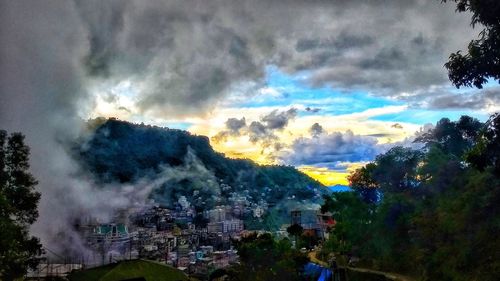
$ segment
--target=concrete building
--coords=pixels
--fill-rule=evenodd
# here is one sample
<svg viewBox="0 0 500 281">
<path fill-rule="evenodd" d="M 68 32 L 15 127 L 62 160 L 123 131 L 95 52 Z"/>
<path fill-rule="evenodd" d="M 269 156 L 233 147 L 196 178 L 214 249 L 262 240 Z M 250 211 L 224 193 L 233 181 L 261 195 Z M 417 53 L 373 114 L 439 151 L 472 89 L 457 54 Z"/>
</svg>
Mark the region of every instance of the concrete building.
<svg viewBox="0 0 500 281">
<path fill-rule="evenodd" d="M 207 231 L 210 233 L 222 233 L 224 227 L 223 222 L 211 222 L 207 224 Z"/>
<path fill-rule="evenodd" d="M 243 221 L 238 219 L 235 219 L 231 220 L 227 220 L 223 222 L 223 233 L 230 233 L 239 232 L 243 230 L 244 228 Z"/>
<path fill-rule="evenodd" d="M 238 219 L 234 219 L 230 220 L 226 220 L 219 222 L 212 222 L 207 224 L 207 231 L 210 233 L 233 233 L 242 231 L 244 228 L 243 221 Z"/>
<path fill-rule="evenodd" d="M 191 253 L 191 249 L 188 244 L 184 244 L 182 245 L 178 245 L 177 250 L 177 256 L 178 258 L 185 257 L 189 256 L 190 251 Z"/>
<path fill-rule="evenodd" d="M 226 211 L 225 207 L 217 207 L 217 208 L 207 211 L 207 215 L 210 222 L 220 222 L 226 220 Z"/>
</svg>

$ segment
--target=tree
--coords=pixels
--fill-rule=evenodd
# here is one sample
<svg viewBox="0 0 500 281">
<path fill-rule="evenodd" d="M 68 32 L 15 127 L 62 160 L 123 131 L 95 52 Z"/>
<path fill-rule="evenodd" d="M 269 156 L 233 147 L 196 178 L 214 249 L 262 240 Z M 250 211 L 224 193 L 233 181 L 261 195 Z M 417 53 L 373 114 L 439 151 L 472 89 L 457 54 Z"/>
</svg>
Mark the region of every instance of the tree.
<svg viewBox="0 0 500 281">
<path fill-rule="evenodd" d="M 362 167 L 357 169 L 351 173 L 348 177 L 349 184 L 353 190 L 357 192 L 362 198 L 365 202 L 369 203 L 373 203 L 377 202 L 378 198 L 378 192 L 379 184 L 373 180 L 372 174 L 376 167 L 375 163 L 369 163 Z"/>
<path fill-rule="evenodd" d="M 479 132 L 483 125 L 479 120 L 468 116 L 463 116 L 457 121 L 451 121 L 447 118 L 443 118 L 437 122 L 435 128 L 427 132 L 416 138 L 415 142 L 424 143 L 427 148 L 434 146 L 437 146 L 447 154 L 453 155 L 457 158 L 461 158 L 464 152 L 470 149 L 475 143 Z"/>
<path fill-rule="evenodd" d="M 8 136 L 6 131 L 0 130 L 0 249 L 0 280 L 11 280 L 23 276 L 29 267 L 34 268 L 38 263 L 37 257 L 41 252 L 41 245 L 38 239 L 29 235 L 28 230 L 29 225 L 35 222 L 38 216 L 37 205 L 41 195 L 33 189 L 37 182 L 33 176 L 28 172 L 29 166 L 29 147 L 24 144 L 24 136 L 19 133 L 14 133 Z"/>
<path fill-rule="evenodd" d="M 298 224 L 293 224 L 287 228 L 287 231 L 290 235 L 297 236 L 301 235 L 303 232 L 303 227 Z"/>
<path fill-rule="evenodd" d="M 240 260 L 240 264 L 230 267 L 227 272 L 229 280 L 241 281 L 252 280 L 264 281 L 271 280 L 285 280 L 289 281 L 298 280 L 302 280 L 303 269 L 308 260 L 307 256 L 296 249 L 292 249 L 292 245 L 288 239 L 277 241 L 268 233 L 258 235 L 254 233 L 236 242 L 236 247 Z"/>
<path fill-rule="evenodd" d="M 417 167 L 421 162 L 423 155 L 420 151 L 398 146 L 392 148 L 384 154 L 378 155 L 375 161 L 376 167 L 372 172 L 372 178 L 380 185 L 382 192 L 403 192 L 414 189 L 418 186 L 419 182 L 417 179 Z"/>
<path fill-rule="evenodd" d="M 287 232 L 295 237 L 295 242 L 297 245 L 297 237 L 299 237 L 303 232 L 303 227 L 300 225 L 295 223 L 288 227 L 287 228 Z"/>
<path fill-rule="evenodd" d="M 486 83 L 488 78 L 492 78 L 496 80 L 500 80 L 500 2 L 496 0 L 450 0 L 456 3 L 458 12 L 472 12 L 472 17 L 471 24 L 474 28 L 478 24 L 484 25 L 484 29 L 479 34 L 479 38 L 470 42 L 468 46 L 468 51 L 465 55 L 460 51 L 451 54 L 449 60 L 445 65 L 449 73 L 449 78 L 457 88 L 462 86 L 482 88 L 482 85 Z M 445 3 L 449 0 L 441 0 Z"/>
<path fill-rule="evenodd" d="M 364 244 L 370 236 L 370 224 L 373 218 L 373 212 L 374 204 L 368 204 L 357 194 L 353 192 L 339 192 L 327 197 L 325 195 L 325 202 L 322 206 L 322 210 L 331 212 L 336 222 L 335 226 L 331 231 L 327 241 L 325 250 L 334 252 L 338 254 L 342 254 L 353 253 L 353 248 L 362 248 Z M 328 256 L 326 252 L 322 251 L 324 256 Z M 354 251 L 356 255 L 360 253 Z"/>
<path fill-rule="evenodd" d="M 478 169 L 482 171 L 488 167 L 492 167 L 495 175 L 500 178 L 500 114 L 498 113 L 491 116 L 478 138 L 478 142 L 466 155 L 466 160 Z"/>
</svg>

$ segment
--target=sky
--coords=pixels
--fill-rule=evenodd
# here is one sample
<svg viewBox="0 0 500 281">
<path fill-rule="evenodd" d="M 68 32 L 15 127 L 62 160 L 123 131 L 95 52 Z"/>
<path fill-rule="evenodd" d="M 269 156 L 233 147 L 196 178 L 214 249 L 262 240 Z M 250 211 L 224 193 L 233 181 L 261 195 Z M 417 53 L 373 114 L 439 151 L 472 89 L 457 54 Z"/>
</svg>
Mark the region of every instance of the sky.
<svg viewBox="0 0 500 281">
<path fill-rule="evenodd" d="M 476 39 L 481 27 L 470 27 L 470 13 L 456 13 L 454 4 L 436 0 L 310 1 L 289 0 L 207 1 L 148 1 L 128 0 L 106 1 L 45 1 L 2 1 L 0 8 L 0 128 L 25 133 L 33 152 L 33 168 L 44 183 L 55 173 L 71 174 L 64 160 L 52 159 L 50 172 L 46 172 L 47 151 L 62 151 L 61 143 L 78 135 L 82 120 L 99 117 L 114 117 L 129 121 L 187 130 L 194 134 L 208 136 L 214 149 L 234 158 L 249 158 L 258 163 L 292 165 L 327 185 L 347 184 L 346 175 L 396 145 L 416 146 L 411 140 L 444 116 L 453 120 L 467 114 L 484 121 L 500 108 L 500 88 L 497 81 L 491 81 L 481 90 L 471 88 L 457 89 L 449 82 L 444 64 L 451 53 L 465 48 L 470 40 Z"/>
</svg>

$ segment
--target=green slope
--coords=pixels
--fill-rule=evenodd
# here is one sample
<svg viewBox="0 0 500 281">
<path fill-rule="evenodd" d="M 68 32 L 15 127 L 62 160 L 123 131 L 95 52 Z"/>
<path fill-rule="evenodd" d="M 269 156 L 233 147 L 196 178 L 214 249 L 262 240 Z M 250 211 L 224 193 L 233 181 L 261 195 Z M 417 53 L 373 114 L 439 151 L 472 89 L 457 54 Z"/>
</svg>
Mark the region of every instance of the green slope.
<svg viewBox="0 0 500 281">
<path fill-rule="evenodd" d="M 181 271 L 172 267 L 151 261 L 141 260 L 132 260 L 130 261 L 124 261 L 117 263 L 75 272 L 71 273 L 67 278 L 71 281 L 119 281 L 137 278 L 139 280 L 142 278 L 147 281 L 180 281 L 189 280 L 188 276 Z"/>
</svg>

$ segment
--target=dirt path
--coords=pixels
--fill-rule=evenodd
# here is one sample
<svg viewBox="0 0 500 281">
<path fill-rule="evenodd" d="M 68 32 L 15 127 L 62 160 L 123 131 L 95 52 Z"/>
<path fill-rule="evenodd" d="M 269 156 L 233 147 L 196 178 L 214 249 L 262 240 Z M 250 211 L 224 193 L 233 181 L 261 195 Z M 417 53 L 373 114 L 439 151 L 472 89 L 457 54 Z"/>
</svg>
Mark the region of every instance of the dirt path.
<svg viewBox="0 0 500 281">
<path fill-rule="evenodd" d="M 370 273 L 382 275 L 384 276 L 388 279 L 398 281 L 416 281 L 416 279 L 406 276 L 399 274 L 388 272 L 384 272 L 370 269 L 353 267 L 347 267 L 349 270 L 366 273 Z"/>
<path fill-rule="evenodd" d="M 316 251 L 312 251 L 308 253 L 308 256 L 311 261 L 312 262 L 328 268 L 329 267 L 328 263 L 321 260 L 316 257 Z"/>
</svg>

